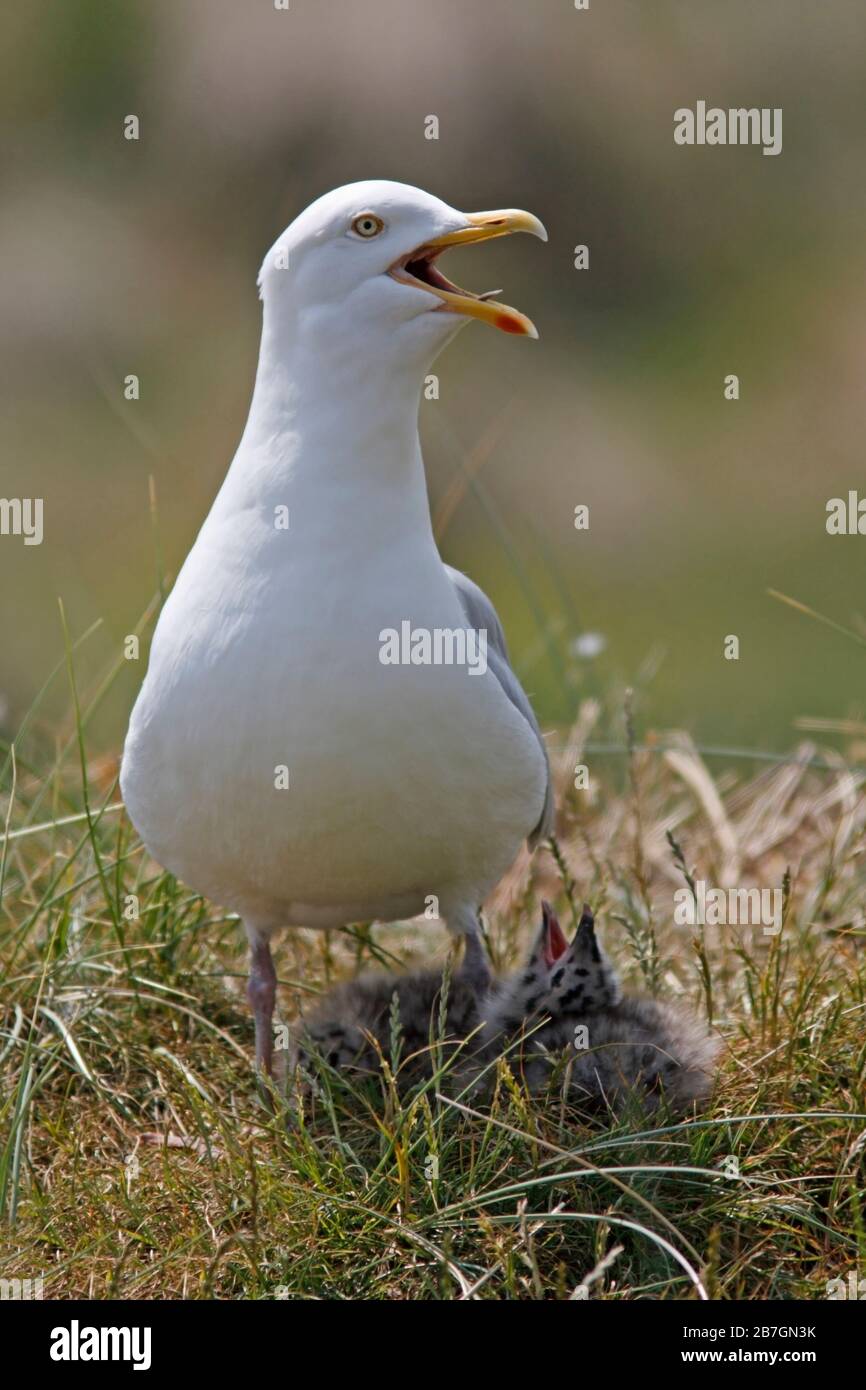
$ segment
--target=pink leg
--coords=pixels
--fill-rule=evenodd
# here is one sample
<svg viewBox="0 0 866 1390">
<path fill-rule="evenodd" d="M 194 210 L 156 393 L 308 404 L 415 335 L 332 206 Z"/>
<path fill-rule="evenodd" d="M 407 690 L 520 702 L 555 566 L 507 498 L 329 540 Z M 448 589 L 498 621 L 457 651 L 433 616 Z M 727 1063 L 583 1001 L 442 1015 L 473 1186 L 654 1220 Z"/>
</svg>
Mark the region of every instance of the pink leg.
<svg viewBox="0 0 866 1390">
<path fill-rule="evenodd" d="M 447 919 L 449 928 L 454 936 L 462 935 L 464 939 L 464 954 L 461 972 L 464 978 L 479 996 L 486 991 L 490 984 L 491 976 L 490 967 L 483 941 L 478 911 L 475 907 L 464 905 L 453 911 Z"/>
<path fill-rule="evenodd" d="M 276 992 L 276 974 L 267 937 L 254 937 L 251 941 L 251 962 L 248 989 L 248 998 L 254 1014 L 255 1026 L 256 1060 L 257 1068 L 272 1077 L 273 1039 L 272 1021 Z"/>
</svg>

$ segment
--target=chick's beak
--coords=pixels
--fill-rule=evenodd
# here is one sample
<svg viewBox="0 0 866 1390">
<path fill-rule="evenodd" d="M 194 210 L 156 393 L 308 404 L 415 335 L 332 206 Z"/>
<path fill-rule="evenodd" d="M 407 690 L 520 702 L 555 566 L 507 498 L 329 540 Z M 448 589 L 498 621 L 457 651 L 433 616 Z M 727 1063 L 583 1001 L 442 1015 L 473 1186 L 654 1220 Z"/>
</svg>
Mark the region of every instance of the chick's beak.
<svg viewBox="0 0 866 1390">
<path fill-rule="evenodd" d="M 518 232 L 527 232 L 547 242 L 547 232 L 538 218 L 527 212 L 515 208 L 466 215 L 466 225 L 427 242 L 391 267 L 390 274 L 397 279 L 424 289 L 442 299 L 441 311 L 457 313 L 489 323 L 503 331 L 533 338 L 538 338 L 537 330 L 529 318 L 517 310 L 492 299 L 499 291 L 491 291 L 481 295 L 462 289 L 447 279 L 436 266 L 436 260 L 445 249 L 484 241 Z"/>
</svg>

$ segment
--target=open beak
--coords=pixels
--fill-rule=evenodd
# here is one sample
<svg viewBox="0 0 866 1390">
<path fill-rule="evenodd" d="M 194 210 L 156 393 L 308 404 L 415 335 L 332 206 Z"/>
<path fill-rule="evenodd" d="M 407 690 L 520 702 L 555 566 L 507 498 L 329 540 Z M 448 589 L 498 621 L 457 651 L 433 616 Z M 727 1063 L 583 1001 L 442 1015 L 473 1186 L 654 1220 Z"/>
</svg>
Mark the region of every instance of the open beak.
<svg viewBox="0 0 866 1390">
<path fill-rule="evenodd" d="M 550 904 L 544 900 L 542 904 L 543 918 L 543 954 L 546 965 L 551 968 L 567 949 L 567 942 L 554 911 Z"/>
<path fill-rule="evenodd" d="M 530 213 L 515 208 L 467 215 L 467 225 L 423 244 L 390 267 L 389 274 L 397 280 L 423 289 L 443 300 L 440 310 L 478 319 L 489 323 L 505 332 L 537 338 L 537 330 L 529 318 L 515 309 L 497 302 L 492 298 L 500 291 L 491 291 L 478 295 L 456 286 L 440 272 L 436 264 L 437 259 L 445 249 L 488 240 L 518 232 L 528 232 L 547 242 L 547 233 L 542 223 Z"/>
</svg>

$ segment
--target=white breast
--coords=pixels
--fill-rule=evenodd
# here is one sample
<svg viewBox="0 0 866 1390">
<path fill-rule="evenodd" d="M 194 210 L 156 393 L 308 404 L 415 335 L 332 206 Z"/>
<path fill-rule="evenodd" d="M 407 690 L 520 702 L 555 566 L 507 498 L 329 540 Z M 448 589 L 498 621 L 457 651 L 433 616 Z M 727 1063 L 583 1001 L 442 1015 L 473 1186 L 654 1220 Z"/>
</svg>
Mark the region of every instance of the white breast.
<svg viewBox="0 0 866 1390">
<path fill-rule="evenodd" d="M 349 586 L 334 585 L 334 556 L 315 559 L 301 547 L 272 567 L 260 553 L 254 566 L 245 542 L 215 547 L 205 529 L 159 621 L 148 675 L 132 718 L 124 756 L 122 788 L 131 815 L 152 855 L 194 888 L 246 916 L 270 922 L 328 925 L 371 917 L 390 918 L 422 911 L 427 898 L 479 901 L 506 869 L 541 813 L 547 771 L 533 734 L 491 673 L 470 675 L 466 667 L 382 665 L 379 633 L 408 617 L 416 627 L 458 627 L 464 619 L 452 585 L 433 547 L 394 544 L 388 553 L 368 555 Z"/>
</svg>

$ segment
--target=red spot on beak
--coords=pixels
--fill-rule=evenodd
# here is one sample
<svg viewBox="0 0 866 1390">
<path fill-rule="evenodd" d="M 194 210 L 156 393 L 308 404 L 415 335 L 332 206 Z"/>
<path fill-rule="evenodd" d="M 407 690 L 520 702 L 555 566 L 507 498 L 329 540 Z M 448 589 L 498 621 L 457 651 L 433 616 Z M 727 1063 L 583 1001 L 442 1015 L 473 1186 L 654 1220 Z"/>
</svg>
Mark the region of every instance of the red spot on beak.
<svg viewBox="0 0 866 1390">
<path fill-rule="evenodd" d="M 542 905 L 544 934 L 543 943 L 543 953 L 545 961 L 548 967 L 552 967 L 556 962 L 567 950 L 567 942 L 555 913 L 549 903 L 545 901 Z"/>
</svg>

